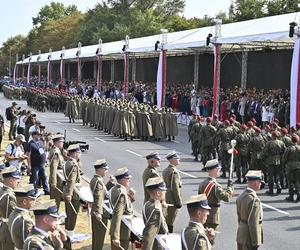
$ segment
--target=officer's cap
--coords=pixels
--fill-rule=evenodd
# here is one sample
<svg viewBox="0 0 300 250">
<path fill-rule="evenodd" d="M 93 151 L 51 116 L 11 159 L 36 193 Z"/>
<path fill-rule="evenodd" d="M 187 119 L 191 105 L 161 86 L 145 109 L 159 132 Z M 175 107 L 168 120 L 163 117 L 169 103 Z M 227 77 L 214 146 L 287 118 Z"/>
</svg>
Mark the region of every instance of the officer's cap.
<svg viewBox="0 0 300 250">
<path fill-rule="evenodd" d="M 167 190 L 166 185 L 164 181 L 161 177 L 155 177 L 153 178 L 149 178 L 145 185 L 146 187 L 146 188 L 154 190 L 152 189 L 158 189 L 164 191 L 166 191 Z"/>
<path fill-rule="evenodd" d="M 67 151 L 72 152 L 81 152 L 80 147 L 78 144 L 73 144 L 69 145 L 69 147 L 67 149 Z"/>
<path fill-rule="evenodd" d="M 217 168 L 221 168 L 217 159 L 213 159 L 213 160 L 206 161 L 208 162 L 206 163 L 204 169 L 207 170 L 211 170 Z"/>
<path fill-rule="evenodd" d="M 8 178 L 12 177 L 17 179 L 21 179 L 21 174 L 19 170 L 14 166 L 10 166 L 5 168 L 1 170 L 0 169 L 0 174 L 2 174 L 3 178 Z"/>
<path fill-rule="evenodd" d="M 99 159 L 93 164 L 95 169 L 101 168 L 105 169 L 109 169 L 109 168 L 105 159 Z"/>
<path fill-rule="evenodd" d="M 176 159 L 180 159 L 180 158 L 175 151 L 170 152 L 169 154 L 167 154 L 166 158 L 167 160 Z"/>
<path fill-rule="evenodd" d="M 12 102 L 12 106 L 17 106 L 17 103 L 16 102 Z"/>
<path fill-rule="evenodd" d="M 14 191 L 15 195 L 18 197 L 26 197 L 34 199 L 36 199 L 38 193 L 33 184 L 28 184 L 26 185 L 21 185 L 15 188 Z"/>
<path fill-rule="evenodd" d="M 64 141 L 64 136 L 61 134 L 56 134 L 52 136 L 52 138 L 53 142 L 60 141 Z"/>
<path fill-rule="evenodd" d="M 153 159 L 161 160 L 161 159 L 158 152 L 153 152 L 151 153 L 147 155 L 146 154 L 146 159 L 149 160 L 155 158 Z"/>
<path fill-rule="evenodd" d="M 34 215 L 49 215 L 53 217 L 57 218 L 61 217 L 58 212 L 57 206 L 55 200 L 53 199 L 49 200 L 43 200 L 36 203 L 32 208 Z"/>
<path fill-rule="evenodd" d="M 260 182 L 263 178 L 262 171 L 260 170 L 249 170 L 246 175 L 247 180 L 250 181 L 260 180 Z"/>
<path fill-rule="evenodd" d="M 129 179 L 133 177 L 130 175 L 127 167 L 124 167 L 122 168 L 117 169 L 116 173 L 114 174 L 116 175 L 114 175 L 117 180 L 124 178 L 125 178 Z"/>
<path fill-rule="evenodd" d="M 186 204 L 188 208 L 201 208 L 209 210 L 212 208 L 208 205 L 208 201 L 207 198 L 205 194 L 197 194 L 199 195 L 194 195 L 189 197 L 184 203 L 185 204 Z"/>
</svg>

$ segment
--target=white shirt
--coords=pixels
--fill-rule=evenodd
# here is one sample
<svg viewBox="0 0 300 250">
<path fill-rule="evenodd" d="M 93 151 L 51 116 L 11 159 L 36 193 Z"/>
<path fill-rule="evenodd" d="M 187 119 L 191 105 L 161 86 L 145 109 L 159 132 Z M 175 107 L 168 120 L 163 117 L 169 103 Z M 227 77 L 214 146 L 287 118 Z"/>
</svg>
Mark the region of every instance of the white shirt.
<svg viewBox="0 0 300 250">
<path fill-rule="evenodd" d="M 13 150 L 11 144 L 8 144 L 5 150 L 5 154 L 6 153 L 15 157 L 20 157 L 25 154 L 21 146 L 16 146 L 18 145 L 13 144 Z M 23 161 L 21 160 L 11 160 L 8 165 L 17 167 L 18 170 L 20 170 Z"/>
<path fill-rule="evenodd" d="M 27 116 L 23 115 L 21 116 L 19 116 L 17 121 L 17 125 L 20 127 L 25 129 L 25 127 L 24 118 Z"/>
<path fill-rule="evenodd" d="M 28 141 L 28 142 L 32 140 L 32 133 L 36 131 L 37 129 L 36 130 L 36 125 L 32 125 L 29 129 L 29 136 L 30 134 Z"/>
<path fill-rule="evenodd" d="M 43 236 L 48 237 L 48 232 L 44 231 L 44 230 L 37 227 L 34 227 L 36 231 L 40 232 Z"/>
</svg>

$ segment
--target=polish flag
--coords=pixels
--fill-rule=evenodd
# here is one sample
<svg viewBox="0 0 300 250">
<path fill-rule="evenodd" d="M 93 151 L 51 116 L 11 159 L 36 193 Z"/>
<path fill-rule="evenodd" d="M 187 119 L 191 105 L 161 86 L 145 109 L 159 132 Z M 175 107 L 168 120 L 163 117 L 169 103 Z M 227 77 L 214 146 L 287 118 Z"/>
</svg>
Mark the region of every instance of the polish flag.
<svg viewBox="0 0 300 250">
<path fill-rule="evenodd" d="M 30 75 L 31 71 L 31 65 L 29 62 L 27 70 L 27 81 L 28 85 L 30 83 L 30 79 L 31 73 Z"/>
<path fill-rule="evenodd" d="M 291 70 L 290 91 L 290 126 L 292 127 L 296 127 L 296 124 L 300 122 L 300 37 L 297 37 L 295 41 L 294 50 L 293 54 Z"/>
<path fill-rule="evenodd" d="M 160 53 L 158 69 L 157 74 L 157 107 L 160 108 L 164 107 L 165 90 L 166 72 L 166 50 L 162 49 Z"/>
<path fill-rule="evenodd" d="M 97 90 L 101 90 L 101 80 L 102 76 L 101 78 L 102 64 L 102 58 L 101 56 L 97 56 Z"/>
<path fill-rule="evenodd" d="M 218 89 L 218 70 L 219 52 L 219 45 L 215 45 L 214 48 L 214 72 L 213 89 L 213 114 L 216 114 L 218 110 L 217 104 L 218 105 L 217 101 Z"/>
<path fill-rule="evenodd" d="M 77 84 L 79 85 L 81 81 L 81 65 L 80 58 L 78 55 L 77 60 Z"/>
<path fill-rule="evenodd" d="M 48 60 L 47 71 L 47 81 L 49 85 L 51 82 L 51 62 L 52 61 Z"/>
<path fill-rule="evenodd" d="M 61 80 L 61 84 L 65 84 L 64 83 L 65 79 L 64 81 L 65 76 L 64 78 L 65 66 L 64 59 L 62 58 L 60 62 L 60 72 Z"/>
<path fill-rule="evenodd" d="M 17 64 L 15 64 L 13 74 L 13 83 L 16 84 L 16 76 Z"/>
</svg>

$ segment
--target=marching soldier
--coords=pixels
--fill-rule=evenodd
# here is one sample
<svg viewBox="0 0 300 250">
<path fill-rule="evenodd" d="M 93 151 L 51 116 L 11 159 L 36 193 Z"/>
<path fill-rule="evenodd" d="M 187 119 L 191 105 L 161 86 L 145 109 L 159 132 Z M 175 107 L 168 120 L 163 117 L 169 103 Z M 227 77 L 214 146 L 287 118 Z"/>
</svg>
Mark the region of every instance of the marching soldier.
<svg viewBox="0 0 300 250">
<path fill-rule="evenodd" d="M 261 182 L 263 178 L 261 171 L 254 171 L 250 170 L 246 175 L 248 182 L 248 186 L 246 190 L 238 197 L 236 203 L 238 220 L 237 241 L 237 250 L 255 250 L 259 248 L 259 246 L 263 244 L 262 216 L 262 211 L 261 202 L 256 193 L 260 188 Z"/>
<path fill-rule="evenodd" d="M 233 195 L 234 189 L 231 180 L 228 180 L 227 188 L 223 189 L 221 185 L 217 181 L 216 179 L 220 174 L 221 167 L 220 166 L 218 160 L 214 159 L 207 162 L 205 168 L 208 172 L 209 177 L 202 182 L 199 186 L 198 194 L 205 194 L 208 200 L 208 203 L 211 208 L 210 213 L 205 224 L 205 227 L 216 229 L 220 223 L 220 200 L 228 202 Z"/>
<path fill-rule="evenodd" d="M 106 207 L 111 210 L 111 207 L 108 198 L 108 190 L 114 185 L 112 179 L 108 182 L 106 187 L 103 181 L 103 177 L 107 174 L 109 168 L 107 164 L 105 159 L 99 159 L 94 164 L 95 172 L 96 172 L 90 183 L 90 188 L 92 192 L 94 200 L 91 211 L 92 227 L 92 250 L 101 250 L 103 247 L 104 240 L 106 233 L 108 219 L 110 219 L 110 212 L 112 211 L 103 210 L 103 203 L 107 200 Z"/>
<path fill-rule="evenodd" d="M 15 195 L 13 191 L 21 181 L 21 174 L 16 167 L 13 166 L 2 169 L 0 172 L 2 175 L 3 181 L 3 185 L 0 190 L 0 223 L 1 221 L 0 230 L 0 250 L 14 250 L 14 245 L 11 239 L 9 230 L 8 225 L 8 219 L 10 215 L 16 206 L 16 199 Z"/>
<path fill-rule="evenodd" d="M 29 211 L 35 203 L 37 196 L 37 191 L 32 184 L 29 184 L 25 186 L 23 185 L 18 187 L 14 190 L 16 197 L 16 201 L 17 201 L 15 210 L 10 214 L 8 222 L 8 226 L 10 233 L 10 235 L 16 249 L 18 250 L 23 249 L 23 244 L 27 237 L 30 233 L 34 225 L 34 223 L 29 213 Z"/>
<path fill-rule="evenodd" d="M 33 227 L 31 232 L 27 238 L 24 243 L 23 250 L 33 249 L 34 250 L 44 250 L 67 249 L 71 249 L 68 247 L 70 244 L 70 240 L 62 229 L 58 227 L 57 223 L 59 216 L 55 200 L 48 200 L 46 201 L 41 201 L 37 202 L 33 208 L 32 207 L 35 217 L 35 226 Z"/>
<path fill-rule="evenodd" d="M 200 152 L 201 135 L 200 132 L 202 127 L 201 120 L 202 119 L 199 115 L 197 118 L 197 122 L 194 123 L 192 127 L 190 135 L 192 139 L 192 146 L 193 156 L 195 157 L 194 161 L 198 161 L 198 159 Z"/>
<path fill-rule="evenodd" d="M 143 211 L 143 217 L 145 225 L 143 232 L 143 245 L 142 250 L 148 250 L 153 249 L 158 250 L 163 249 L 161 245 L 155 240 L 157 234 L 168 234 L 168 227 L 165 219 L 163 214 L 163 210 L 161 202 L 165 200 L 166 191 L 167 189 L 166 185 L 161 177 L 155 177 L 153 178 L 149 178 L 146 184 L 146 188 L 148 189 L 150 195 L 150 199 L 144 204 Z"/>
<path fill-rule="evenodd" d="M 273 187 L 274 189 L 274 183 L 276 184 L 277 190 L 277 194 L 281 194 L 282 187 L 280 183 L 280 181 L 283 177 L 283 170 L 281 164 L 281 160 L 285 150 L 285 145 L 282 141 L 278 139 L 280 132 L 278 131 L 273 131 L 272 134 L 272 140 L 268 142 L 267 143 L 263 150 L 262 155 L 262 159 L 264 159 L 268 169 L 268 183 L 269 189 L 266 193 L 270 195 L 274 195 Z"/>
<path fill-rule="evenodd" d="M 166 220 L 168 227 L 169 232 L 172 233 L 173 231 L 173 225 L 179 209 L 182 207 L 181 188 L 182 186 L 180 174 L 177 169 L 180 163 L 180 159 L 176 152 L 170 152 L 166 157 L 170 164 L 169 165 L 163 172 L 163 179 L 166 184 L 167 188 L 166 199 L 166 203 L 171 205 L 173 206 L 168 206 L 167 211 Z"/>
<path fill-rule="evenodd" d="M 50 193 L 50 198 L 56 200 L 56 203 L 59 210 L 61 199 L 62 201 L 63 188 L 63 184 L 61 179 L 57 177 L 58 170 L 62 170 L 65 163 L 64 156 L 62 153 L 64 141 L 63 135 L 59 134 L 52 136 L 53 145 L 51 149 L 50 150 L 48 160 L 49 158 L 50 177 L 49 175 Z"/>
<path fill-rule="evenodd" d="M 111 225 L 110 230 L 111 242 L 111 246 L 112 250 L 116 250 L 123 249 L 127 250 L 129 247 L 131 233 L 130 229 L 126 226 L 122 220 L 124 217 L 130 225 L 133 215 L 133 207 L 132 202 L 134 202 L 134 193 L 133 189 L 128 190 L 131 181 L 131 177 L 132 177 L 129 173 L 127 168 L 121 168 L 117 170 L 115 176 L 117 183 L 110 191 L 110 199 L 113 209 Z"/>
<path fill-rule="evenodd" d="M 282 165 L 285 169 L 287 173 L 288 182 L 289 190 L 289 196 L 285 198 L 288 201 L 294 201 L 294 195 L 296 195 L 297 196 L 296 201 L 299 202 L 300 200 L 300 194 L 299 185 L 298 183 L 300 179 L 299 173 L 300 169 L 300 146 L 298 145 L 297 145 L 299 141 L 299 136 L 295 134 L 292 137 L 292 142 L 293 144 L 286 148 L 282 158 Z"/>
<path fill-rule="evenodd" d="M 149 178 L 158 177 L 160 176 L 157 169 L 160 165 L 160 161 L 161 159 L 158 153 L 157 152 L 153 152 L 149 154 L 146 157 L 148 163 L 148 167 L 144 170 L 143 175 L 144 196 L 144 203 L 147 202 L 150 197 L 146 188 L 145 185 Z"/>
<path fill-rule="evenodd" d="M 211 240 L 212 242 L 215 236 L 215 232 L 214 229 L 205 227 L 206 219 L 209 214 L 211 209 L 208 203 L 207 197 L 203 194 L 195 195 L 190 197 L 185 203 L 187 207 L 190 219 L 190 221 L 187 227 L 183 229 L 181 236 L 181 244 L 183 250 L 212 250 Z"/>
<path fill-rule="evenodd" d="M 72 144 L 67 149 L 69 156 L 64 168 L 64 174 L 66 182 L 65 187 L 64 197 L 65 201 L 66 215 L 67 215 L 65 222 L 65 227 L 67 235 L 72 238 L 74 233 L 74 229 L 76 225 L 77 216 L 79 211 L 80 205 L 80 199 L 78 194 L 74 192 L 74 187 L 76 183 L 80 183 L 80 172 L 79 163 L 81 152 L 80 148 L 78 144 Z"/>
</svg>

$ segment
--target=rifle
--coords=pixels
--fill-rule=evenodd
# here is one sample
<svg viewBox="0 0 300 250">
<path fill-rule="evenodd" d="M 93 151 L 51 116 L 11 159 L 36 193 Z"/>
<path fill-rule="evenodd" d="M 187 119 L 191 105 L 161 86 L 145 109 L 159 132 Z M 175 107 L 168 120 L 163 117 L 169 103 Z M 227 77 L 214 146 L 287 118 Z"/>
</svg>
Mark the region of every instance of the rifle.
<svg viewBox="0 0 300 250">
<path fill-rule="evenodd" d="M 88 142 L 82 141 L 67 141 L 66 138 L 66 130 L 64 130 L 64 141 L 65 139 L 64 146 L 63 145 L 64 149 L 67 149 L 70 145 L 75 144 L 79 144 L 80 150 L 83 152 L 87 150 L 89 150 L 89 144 L 86 143 Z"/>
</svg>

